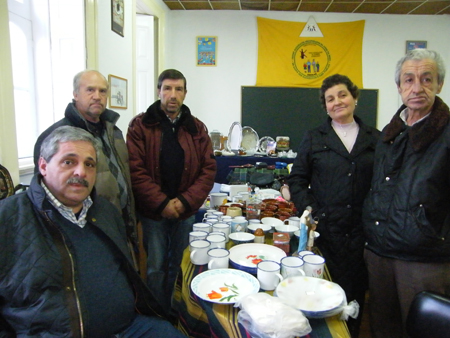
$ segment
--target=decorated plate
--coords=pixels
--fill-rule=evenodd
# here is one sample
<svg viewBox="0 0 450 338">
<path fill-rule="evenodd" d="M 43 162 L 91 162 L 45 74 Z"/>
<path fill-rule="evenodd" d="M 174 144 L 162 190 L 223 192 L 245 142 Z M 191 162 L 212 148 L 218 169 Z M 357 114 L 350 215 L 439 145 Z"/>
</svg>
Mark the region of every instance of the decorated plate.
<svg viewBox="0 0 450 338">
<path fill-rule="evenodd" d="M 267 152 L 267 143 L 270 141 L 275 141 L 272 137 L 268 136 L 263 136 L 258 142 L 258 148 L 260 152 L 266 154 Z"/>
<path fill-rule="evenodd" d="M 228 136 L 227 145 L 229 151 L 237 150 L 240 148 L 242 139 L 242 127 L 240 123 L 238 122 L 233 122 L 233 123 L 230 128 Z"/>
<path fill-rule="evenodd" d="M 258 147 L 259 137 L 257 133 L 253 128 L 246 126 L 242 128 L 242 136 L 241 147 L 243 148 L 247 155 L 251 155 L 255 154 L 258 149 Z"/>
<path fill-rule="evenodd" d="M 266 260 L 270 260 L 280 262 L 282 258 L 286 256 L 286 253 L 281 249 L 275 246 L 265 244 L 251 243 L 246 244 L 242 244 L 234 246 L 230 249 L 230 262 L 231 266 L 237 269 L 253 274 L 257 275 L 257 264 L 261 261 Z"/>
<path fill-rule="evenodd" d="M 336 314 L 336 310 L 345 304 L 346 299 L 344 291 L 338 284 L 319 278 L 300 276 L 293 276 L 285 279 L 277 286 L 275 293 L 282 301 L 302 311 L 307 317 L 314 318 L 324 318 Z"/>
<path fill-rule="evenodd" d="M 260 288 L 259 281 L 253 276 L 243 271 L 231 269 L 215 269 L 203 272 L 196 276 L 191 283 L 191 289 L 197 296 L 204 300 L 215 303 L 226 304 L 233 304 L 242 297 L 249 294 L 258 293 Z"/>
</svg>

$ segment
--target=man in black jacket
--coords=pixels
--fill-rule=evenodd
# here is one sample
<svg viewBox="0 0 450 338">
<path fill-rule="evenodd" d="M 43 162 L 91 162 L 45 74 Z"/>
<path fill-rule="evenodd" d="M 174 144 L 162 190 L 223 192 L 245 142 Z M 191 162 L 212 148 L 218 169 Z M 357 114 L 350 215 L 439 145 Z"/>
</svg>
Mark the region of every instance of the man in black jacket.
<svg viewBox="0 0 450 338">
<path fill-rule="evenodd" d="M 160 317 L 161 309 L 135 269 L 128 249 L 124 224 L 117 209 L 105 199 L 95 194 L 94 186 L 96 178 L 97 157 L 100 150 L 98 143 L 90 133 L 78 128 L 64 126 L 54 130 L 42 143 L 38 165 L 40 173 L 35 175 L 27 192 L 9 197 L 0 203 L 0 337 L 112 337 L 183 337 L 169 322 Z"/>
<path fill-rule="evenodd" d="M 407 53 L 397 64 L 396 73 L 396 82 L 403 104 L 383 131 L 375 153 L 374 171 L 371 188 L 365 202 L 363 219 L 364 229 L 367 241 L 365 253 L 365 258 L 369 273 L 370 307 L 371 327 L 375 338 L 406 337 L 405 322 L 409 308 L 415 294 L 424 290 L 450 295 L 450 116 L 449 108 L 436 94 L 440 93 L 444 82 L 445 72 L 444 62 L 439 54 L 433 51 L 422 49 L 417 49 Z"/>
</svg>

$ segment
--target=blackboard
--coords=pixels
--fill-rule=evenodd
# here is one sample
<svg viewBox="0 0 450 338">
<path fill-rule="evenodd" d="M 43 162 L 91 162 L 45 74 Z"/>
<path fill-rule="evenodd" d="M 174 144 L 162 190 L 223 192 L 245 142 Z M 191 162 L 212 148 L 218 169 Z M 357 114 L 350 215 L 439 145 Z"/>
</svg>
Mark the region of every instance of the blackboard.
<svg viewBox="0 0 450 338">
<path fill-rule="evenodd" d="M 319 97 L 319 88 L 280 87 L 264 87 L 242 86 L 241 91 L 241 121 L 242 126 L 248 126 L 253 128 L 257 132 L 259 137 L 269 136 L 275 139 L 278 136 L 289 136 L 290 140 L 290 148 L 296 151 L 306 131 L 316 127 L 323 123 L 327 118 L 327 114 L 321 105 Z M 377 122 L 378 90 L 370 89 L 361 89 L 355 114 L 362 119 L 364 123 L 375 128 Z"/>
</svg>

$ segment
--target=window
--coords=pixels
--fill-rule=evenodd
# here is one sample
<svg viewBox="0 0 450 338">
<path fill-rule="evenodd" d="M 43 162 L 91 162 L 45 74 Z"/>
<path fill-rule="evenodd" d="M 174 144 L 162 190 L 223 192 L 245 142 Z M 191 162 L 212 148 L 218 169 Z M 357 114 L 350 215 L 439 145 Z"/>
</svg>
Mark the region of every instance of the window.
<svg viewBox="0 0 450 338">
<path fill-rule="evenodd" d="M 84 2 L 79 0 L 8 0 L 9 19 L 14 89 L 16 128 L 20 169 L 22 174 L 25 168 L 33 169 L 33 151 L 35 142 L 40 133 L 52 124 L 63 117 L 67 103 L 72 100 L 72 80 L 74 75 L 85 68 L 85 55 Z"/>
</svg>

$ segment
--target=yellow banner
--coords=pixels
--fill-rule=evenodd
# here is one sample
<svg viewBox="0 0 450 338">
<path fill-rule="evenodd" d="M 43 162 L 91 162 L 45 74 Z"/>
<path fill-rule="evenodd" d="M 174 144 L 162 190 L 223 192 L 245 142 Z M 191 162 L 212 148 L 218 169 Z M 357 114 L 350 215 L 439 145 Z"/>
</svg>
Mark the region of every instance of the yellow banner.
<svg viewBox="0 0 450 338">
<path fill-rule="evenodd" d="M 257 17 L 259 38 L 257 79 L 256 86 L 320 87 L 324 78 L 337 73 L 348 76 L 358 87 L 362 89 L 362 44 L 365 20 L 360 21 L 337 23 L 317 23 L 324 37 L 299 37 L 305 27 L 306 22 L 291 22 Z"/>
</svg>

